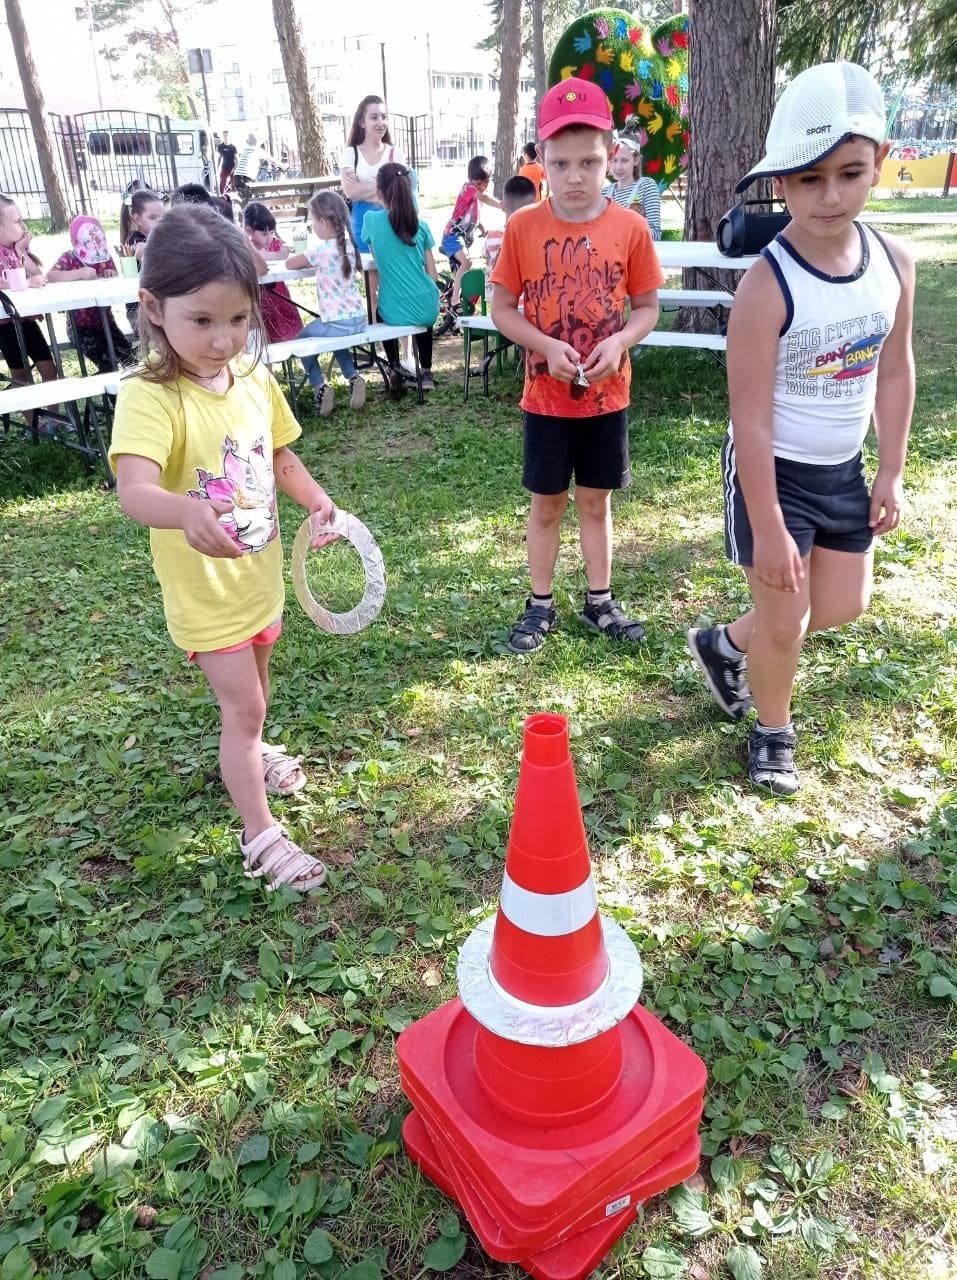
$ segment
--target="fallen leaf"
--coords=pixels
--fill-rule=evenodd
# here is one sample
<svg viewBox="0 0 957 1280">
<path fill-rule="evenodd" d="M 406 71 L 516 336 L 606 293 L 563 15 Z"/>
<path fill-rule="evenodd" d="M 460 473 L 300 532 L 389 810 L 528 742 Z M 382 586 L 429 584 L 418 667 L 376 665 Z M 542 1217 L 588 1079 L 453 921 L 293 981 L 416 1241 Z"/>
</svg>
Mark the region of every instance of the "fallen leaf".
<svg viewBox="0 0 957 1280">
<path fill-rule="evenodd" d="M 438 968 L 433 966 L 426 969 L 423 973 L 421 979 L 423 985 L 427 987 L 435 987 L 441 984 L 442 978 L 441 972 Z"/>
<path fill-rule="evenodd" d="M 443 631 L 436 631 L 431 634 L 431 638 L 439 640 L 446 638 L 447 633 Z"/>
<path fill-rule="evenodd" d="M 95 612 L 91 614 L 89 620 L 93 622 L 104 620 L 106 616 L 105 613 L 99 612 Z"/>
<path fill-rule="evenodd" d="M 411 737 L 417 737 L 422 735 L 423 729 L 419 727 L 413 727 L 406 730 L 406 736 Z"/>
<path fill-rule="evenodd" d="M 133 747 L 136 743 L 137 739 L 135 734 L 130 734 L 124 742 L 124 749 L 129 749 Z"/>
<path fill-rule="evenodd" d="M 149 1229 L 155 1224 L 158 1215 L 156 1209 L 150 1205 L 141 1205 L 136 1209 L 135 1216 L 135 1225 L 140 1228 Z"/>
</svg>

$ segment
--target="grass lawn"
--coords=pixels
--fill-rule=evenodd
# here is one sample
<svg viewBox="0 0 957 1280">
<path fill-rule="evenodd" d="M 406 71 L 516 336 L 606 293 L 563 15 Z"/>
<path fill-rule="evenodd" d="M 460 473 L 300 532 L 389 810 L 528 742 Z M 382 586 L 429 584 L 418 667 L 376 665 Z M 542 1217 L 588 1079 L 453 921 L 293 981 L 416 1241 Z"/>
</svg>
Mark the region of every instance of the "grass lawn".
<svg viewBox="0 0 957 1280">
<path fill-rule="evenodd" d="M 526 594 L 517 381 L 509 372 L 463 405 L 459 344 L 441 343 L 437 389 L 424 408 L 372 398 L 363 413 L 305 420 L 301 453 L 343 507 L 357 512 L 378 537 L 389 572 L 389 595 L 378 623 L 352 639 L 319 634 L 290 598 L 266 733 L 305 755 L 312 786 L 275 810 L 331 864 L 328 891 L 305 901 L 244 881 L 216 765 L 217 712 L 206 686 L 168 641 L 145 536 L 63 449 L 4 440 L 0 461 L 0 1280 L 126 1277 L 408 1280 L 441 1271 L 462 1280 L 520 1275 L 484 1257 L 455 1209 L 406 1161 L 396 1138 L 406 1104 L 397 1087 L 395 1033 L 453 993 L 457 946 L 497 901 L 524 716 L 539 709 L 567 714 L 600 898 L 642 951 L 646 1001 L 709 1065 L 702 1172 L 682 1192 L 652 1202 L 600 1272 L 605 1278 L 942 1280 L 957 1274 L 957 948 L 957 347 L 957 233 L 932 227 L 912 233 L 921 259 L 915 345 L 920 378 L 904 527 L 878 546 L 874 608 L 860 623 L 807 645 L 796 694 L 804 791 L 790 806 L 759 799 L 742 781 L 744 731 L 718 717 L 685 651 L 684 627 L 742 607 L 744 583 L 723 559 L 718 454 L 727 412 L 723 373 L 703 356 L 655 349 L 637 359 L 631 418 L 634 486 L 617 501 L 616 592 L 646 619 L 649 642 L 634 653 L 610 649 L 576 623 L 583 582 L 574 523 L 568 518 L 557 579 L 561 627 L 533 660 L 507 655 L 503 637 Z M 354 602 L 360 579 L 348 547 L 314 557 L 313 586 L 340 609 Z M 288 550 L 300 517 L 287 503 L 283 535 Z"/>
</svg>

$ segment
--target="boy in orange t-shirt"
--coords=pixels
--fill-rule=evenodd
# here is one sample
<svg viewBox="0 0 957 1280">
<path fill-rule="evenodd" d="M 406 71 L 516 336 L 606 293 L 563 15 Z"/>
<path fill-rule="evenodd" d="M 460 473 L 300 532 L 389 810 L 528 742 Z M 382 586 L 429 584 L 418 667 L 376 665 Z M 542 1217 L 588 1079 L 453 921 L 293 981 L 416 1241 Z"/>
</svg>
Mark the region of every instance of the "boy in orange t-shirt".
<svg viewBox="0 0 957 1280">
<path fill-rule="evenodd" d="M 615 641 L 636 642 L 645 638 L 641 624 L 627 617 L 611 592 L 612 535 L 611 491 L 630 484 L 627 414 L 631 372 L 629 350 L 655 326 L 658 316 L 657 290 L 664 280 L 646 222 L 600 194 L 613 143 L 611 108 L 598 86 L 571 76 L 549 90 L 540 104 L 539 129 L 550 196 L 541 204 L 520 210 L 507 222 L 501 251 L 492 274 L 492 317 L 497 330 L 525 349 L 523 485 L 532 493 L 527 538 L 532 593 L 509 635 L 508 647 L 519 654 L 537 650 L 557 622 L 551 587 L 572 476 L 588 585 L 581 621 Z"/>
<path fill-rule="evenodd" d="M 538 152 L 535 142 L 530 142 L 524 146 L 523 151 L 525 159 L 518 170 L 518 176 L 524 177 L 533 183 L 535 190 L 535 199 L 538 203 L 543 197 L 543 188 L 545 180 L 545 171 L 538 159 Z"/>
</svg>

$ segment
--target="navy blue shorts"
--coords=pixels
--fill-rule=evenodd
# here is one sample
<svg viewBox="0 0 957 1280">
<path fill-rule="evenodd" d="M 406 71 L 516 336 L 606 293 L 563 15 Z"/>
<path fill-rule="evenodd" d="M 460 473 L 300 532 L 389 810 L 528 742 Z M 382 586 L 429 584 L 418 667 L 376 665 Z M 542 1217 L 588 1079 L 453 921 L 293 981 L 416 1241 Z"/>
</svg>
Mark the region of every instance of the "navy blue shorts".
<svg viewBox="0 0 957 1280">
<path fill-rule="evenodd" d="M 859 454 L 849 461 L 831 465 L 816 465 L 775 458 L 775 470 L 778 499 L 787 529 L 804 559 L 815 545 L 830 550 L 862 554 L 869 549 L 874 539 L 869 525 L 870 497 L 863 470 L 862 458 Z M 728 437 L 721 452 L 725 505 L 725 541 L 727 556 L 736 564 L 748 567 L 753 564 L 753 536 L 737 474 L 733 445 Z"/>
<path fill-rule="evenodd" d="M 628 449 L 628 426 L 626 409 L 591 417 L 573 418 L 555 417 L 528 412 L 524 413 L 524 454 L 522 484 L 530 492 L 543 495 L 557 495 L 568 490 L 573 474 L 577 485 L 604 490 L 623 489 L 631 483 Z"/>
</svg>

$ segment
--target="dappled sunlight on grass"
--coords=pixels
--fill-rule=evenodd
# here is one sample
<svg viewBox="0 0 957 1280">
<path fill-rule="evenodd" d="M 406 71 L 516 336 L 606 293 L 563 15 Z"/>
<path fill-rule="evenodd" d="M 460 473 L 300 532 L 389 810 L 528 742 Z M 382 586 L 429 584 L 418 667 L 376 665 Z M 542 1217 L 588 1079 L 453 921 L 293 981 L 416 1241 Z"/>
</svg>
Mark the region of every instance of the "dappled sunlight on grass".
<svg viewBox="0 0 957 1280">
<path fill-rule="evenodd" d="M 746 608 L 747 583 L 724 559 L 718 450 L 727 421 L 723 374 L 712 362 L 675 351 L 646 352 L 636 361 L 631 425 L 634 486 L 616 498 L 616 595 L 646 623 L 648 641 L 632 650 L 591 635 L 577 619 L 585 584 L 573 511 L 564 523 L 555 592 L 560 625 L 539 654 L 518 660 L 503 643 L 527 593 L 518 380 L 510 372 L 463 405 L 456 340 L 439 345 L 439 385 L 424 408 L 371 396 L 365 411 L 306 420 L 299 452 L 343 508 L 355 511 L 381 543 L 390 580 L 378 621 L 354 638 L 319 633 L 289 597 L 265 735 L 304 755 L 309 787 L 273 811 L 330 869 L 328 889 L 306 900 L 245 881 L 217 765 L 218 712 L 207 686 L 168 641 L 145 536 L 65 451 L 8 439 L 0 445 L 0 937 L 0 1255 L 6 1275 L 97 1280 L 108 1275 L 271 1280 L 413 1280 L 452 1209 L 401 1155 L 394 1035 L 454 991 L 456 947 L 498 897 L 526 714 L 541 709 L 566 714 L 600 899 L 642 950 L 646 1002 L 707 1060 L 710 1076 L 703 1127 L 713 1232 L 695 1241 L 665 1201 L 654 1202 L 602 1273 L 609 1280 L 648 1276 L 640 1251 L 652 1243 L 717 1279 L 730 1238 L 752 1240 L 774 1280 L 915 1277 L 951 1251 L 956 1163 L 951 1101 L 957 976 L 957 553 L 954 272 L 929 265 L 954 256 L 955 237 L 923 236 L 917 355 L 920 383 L 904 526 L 878 546 L 872 611 L 843 632 L 812 637 L 801 660 L 796 702 L 804 790 L 789 806 L 765 800 L 743 785 L 745 727 L 721 719 L 685 647 L 684 628 Z M 354 603 L 362 573 L 346 547 L 311 557 L 312 591 L 340 610 Z M 471 1239 L 454 1275 L 465 1280 L 518 1275 L 484 1257 Z M 287 555 L 302 513 L 282 500 Z M 756 1199 L 785 1224 L 772 1232 L 754 1216 Z M 822 1160 L 821 1195 L 807 1190 L 812 1160 Z M 785 1221 L 815 1202 L 815 1227 Z"/>
</svg>

